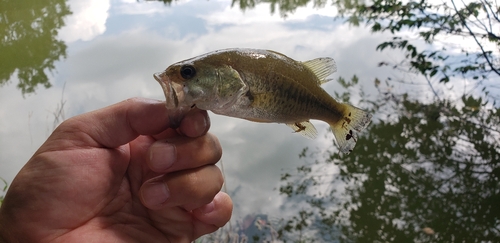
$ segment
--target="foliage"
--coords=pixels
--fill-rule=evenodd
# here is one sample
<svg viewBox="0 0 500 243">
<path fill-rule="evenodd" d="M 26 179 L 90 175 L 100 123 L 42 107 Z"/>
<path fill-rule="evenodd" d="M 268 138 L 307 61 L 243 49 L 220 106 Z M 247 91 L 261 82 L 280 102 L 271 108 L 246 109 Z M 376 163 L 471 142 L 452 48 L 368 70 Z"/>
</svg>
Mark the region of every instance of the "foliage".
<svg viewBox="0 0 500 243">
<path fill-rule="evenodd" d="M 401 0 L 338 0 L 331 3 L 337 6 L 340 16 L 355 26 L 364 24 L 374 32 L 383 32 L 390 35 L 389 39 L 379 44 L 377 50 L 381 51 L 389 49 L 400 50 L 405 54 L 403 60 L 379 62 L 379 66 L 389 66 L 402 71 L 414 73 L 432 89 L 434 100 L 424 102 L 410 93 L 396 94 L 388 81 L 382 90 L 380 80 L 376 79 L 374 85 L 380 89 L 377 98 L 364 100 L 365 106 L 369 106 L 378 119 L 358 142 L 354 152 L 348 156 L 338 154 L 334 145 L 327 151 L 311 151 L 306 148 L 299 156 L 307 159 L 308 163 L 298 168 L 296 174 L 288 173 L 283 175 L 281 193 L 287 195 L 294 205 L 304 203 L 310 205 L 292 220 L 281 230 L 282 234 L 303 234 L 305 228 L 327 243 L 336 240 L 347 242 L 500 242 L 500 210 L 497 205 L 500 198 L 500 132 L 498 126 L 500 122 L 500 112 L 495 102 L 499 99 L 500 61 L 499 48 L 500 6 L 492 0 L 459 1 Z M 283 17 L 309 1 L 261 1 L 235 0 L 243 10 L 262 2 L 271 3 L 271 12 L 278 8 Z M 350 81 L 338 80 L 347 88 L 356 86 L 357 77 Z M 336 94 L 340 100 L 350 101 L 350 93 Z M 434 87 L 438 84 L 452 84 L 439 91 Z M 452 89 L 458 84 L 465 87 L 463 92 Z M 315 5 L 323 6 L 327 1 L 315 1 Z M 332 172 L 334 164 L 338 166 L 338 175 Z M 458 101 L 452 97 L 461 94 Z M 342 232 L 336 235 L 337 228 Z"/>
<path fill-rule="evenodd" d="M 500 110 L 482 99 L 465 94 L 459 101 L 443 100 L 427 103 L 409 99 L 406 94 L 398 95 L 388 91 L 391 87 L 385 87 L 372 105 L 372 109 L 381 119 L 370 126 L 369 131 L 359 138 L 356 148 L 350 155 L 342 155 L 333 147 L 326 151 L 324 160 L 317 159 L 318 155 L 305 150 L 300 156 L 307 158 L 317 158 L 314 162 L 299 168 L 296 175 L 284 175 L 282 179 L 284 183 L 280 191 L 289 197 L 291 202 L 296 203 L 305 199 L 309 205 L 308 212 L 312 215 L 320 215 L 325 229 L 339 227 L 342 233 L 337 239 L 343 242 L 500 242 L 500 236 L 500 160 Z M 339 173 L 333 177 L 325 177 L 325 171 L 331 171 L 333 164 L 338 165 Z M 318 230 L 318 235 L 324 239 L 331 232 Z M 341 192 L 333 188 L 344 188 Z"/>
<path fill-rule="evenodd" d="M 447 83 L 453 80 L 458 80 L 471 83 L 468 92 L 480 91 L 483 96 L 487 97 L 492 94 L 488 91 L 494 87 L 498 89 L 497 83 L 500 78 L 500 57 L 498 52 L 500 41 L 500 7 L 495 0 L 477 0 L 466 3 L 462 1 L 450 0 L 441 1 L 419 0 L 369 0 L 365 1 L 353 0 L 332 0 L 331 4 L 337 6 L 339 16 L 355 26 L 365 24 L 374 32 L 383 32 L 392 34 L 390 39 L 378 45 L 377 50 L 396 49 L 403 51 L 406 55 L 404 59 L 396 61 L 381 61 L 379 66 L 387 66 L 420 74 L 431 87 L 437 83 Z M 233 6 L 238 4 L 242 10 L 255 7 L 258 3 L 271 3 L 271 12 L 278 8 L 283 17 L 292 12 L 296 9 L 309 3 L 310 0 L 291 1 L 287 0 L 233 0 Z M 327 0 L 314 0 L 314 6 L 321 7 L 327 4 Z M 490 100 L 499 99 L 497 91 Z M 438 91 L 434 90 L 435 95 L 439 96 Z"/>
<path fill-rule="evenodd" d="M 0 208 L 2 204 L 4 199 L 4 193 L 6 192 L 8 185 L 8 184 L 4 179 L 0 177 L 0 180 L 4 185 L 0 191 L 1 192 L 0 197 Z"/>
<path fill-rule="evenodd" d="M 175 0 L 137 0 L 137 2 L 141 2 L 141 1 L 145 2 L 149 2 L 153 1 L 154 3 L 154 1 L 163 2 L 166 6 L 170 6 Z"/>
<path fill-rule="evenodd" d="M 281 16 L 286 17 L 289 13 L 293 13 L 297 8 L 302 7 L 307 5 L 311 0 L 296 0 L 292 1 L 288 0 L 232 0 L 232 6 L 238 4 L 241 10 L 252 9 L 258 4 L 265 3 L 270 3 L 270 10 L 273 15 L 278 7 Z M 324 6 L 327 2 L 327 0 L 313 0 L 314 6 L 316 7 L 320 7 Z"/>
<path fill-rule="evenodd" d="M 54 62 L 66 56 L 66 44 L 56 38 L 58 29 L 64 26 L 63 17 L 71 13 L 65 0 L 14 1 L 0 1 L 0 30 L 2 38 L 0 41 L 0 61 L 1 65 L 0 72 L 0 85 L 5 84 L 16 71 L 19 82 L 17 86 L 23 94 L 34 92 L 37 86 L 41 85 L 47 88 L 51 86 L 47 76 L 47 71 L 54 71 Z"/>
<path fill-rule="evenodd" d="M 394 65 L 395 68 L 405 66 L 429 79 L 433 78 L 445 83 L 455 76 L 476 84 L 475 88 L 482 86 L 483 90 L 487 87 L 491 88 L 492 80 L 498 80 L 500 74 L 499 49 L 500 39 L 498 32 L 500 24 L 499 11 L 499 6 L 496 2 L 488 0 L 473 1 L 468 3 L 453 0 L 443 1 L 429 1 L 425 0 L 415 1 L 381 0 L 373 0 L 368 3 L 348 4 L 339 3 L 344 14 L 349 14 L 351 23 L 356 24 L 362 21 L 366 22 L 374 32 L 389 32 L 395 35 L 392 39 L 378 45 L 377 49 L 382 50 L 389 48 L 403 50 L 407 55 L 402 62 L 394 64 L 384 62 L 380 65 Z M 408 38 L 408 30 L 413 35 Z M 423 45 L 422 40 L 425 43 L 434 45 Z"/>
</svg>

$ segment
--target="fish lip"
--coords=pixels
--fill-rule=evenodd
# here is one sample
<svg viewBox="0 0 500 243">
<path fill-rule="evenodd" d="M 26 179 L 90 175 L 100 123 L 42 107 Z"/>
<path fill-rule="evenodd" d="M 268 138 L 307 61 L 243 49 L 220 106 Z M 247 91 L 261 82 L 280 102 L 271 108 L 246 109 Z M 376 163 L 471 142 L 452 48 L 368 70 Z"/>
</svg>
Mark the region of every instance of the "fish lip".
<svg viewBox="0 0 500 243">
<path fill-rule="evenodd" d="M 183 94 L 182 85 L 176 83 L 169 79 L 165 72 L 158 72 L 153 74 L 153 77 L 158 81 L 162 88 L 163 89 L 166 100 L 166 107 L 169 109 L 174 109 L 178 108 L 183 99 L 184 95 Z"/>
</svg>

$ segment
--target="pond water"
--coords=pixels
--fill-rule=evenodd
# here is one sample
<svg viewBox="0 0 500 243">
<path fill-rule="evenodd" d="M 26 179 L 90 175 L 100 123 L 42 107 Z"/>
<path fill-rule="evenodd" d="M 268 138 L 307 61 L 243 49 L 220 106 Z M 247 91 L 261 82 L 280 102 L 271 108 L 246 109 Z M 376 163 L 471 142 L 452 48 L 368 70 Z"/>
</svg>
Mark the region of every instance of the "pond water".
<svg viewBox="0 0 500 243">
<path fill-rule="evenodd" d="M 373 78 L 386 75 L 387 69 L 376 67 L 386 53 L 375 52 L 376 46 L 388 37 L 381 34 L 373 34 L 368 29 L 351 27 L 341 19 L 335 19 L 337 9 L 327 4 L 318 8 L 311 2 L 284 16 L 277 10 L 272 14 L 272 3 L 261 3 L 252 8 L 241 9 L 239 1 L 181 1 L 168 4 L 153 1 L 115 0 L 64 1 L 60 0 L 33 0 L 22 3 L 12 3 L 0 11 L 7 12 L 11 22 L 21 23 L 6 27 L 2 53 L 9 53 L 2 58 L 0 97 L 0 177 L 10 183 L 19 170 L 57 125 L 66 118 L 113 104 L 131 97 L 164 98 L 161 88 L 151 75 L 163 70 L 172 63 L 218 49 L 241 47 L 275 50 L 295 59 L 304 61 L 318 57 L 332 57 L 337 61 L 338 72 L 331 77 L 349 77 L 356 74 L 367 92 L 375 92 Z M 219 138 L 224 152 L 222 160 L 226 182 L 225 189 L 234 199 L 233 226 L 244 224 L 244 218 L 249 215 L 259 215 L 271 221 L 294 215 L 302 204 L 286 204 L 286 198 L 279 193 L 283 173 L 293 173 L 305 162 L 299 155 L 305 146 L 323 151 L 332 146 L 332 137 L 325 123 L 313 121 L 319 132 L 317 140 L 307 140 L 281 124 L 260 124 L 210 113 L 212 124 L 211 132 Z M 337 82 L 329 82 L 322 87 L 331 94 L 342 89 Z M 338 168 L 332 164 L 324 170 L 332 177 L 338 174 Z M 361 98 L 357 92 L 352 92 L 351 103 L 355 104 Z"/>
<path fill-rule="evenodd" d="M 35 32 L 24 37 L 30 44 L 25 51 L 26 46 L 16 45 L 13 55 L 18 69 L 2 66 L 2 74 L 10 72 L 10 76 L 0 89 L 1 116 L 0 127 L 0 177 L 10 182 L 23 165 L 62 119 L 106 106 L 131 97 L 141 97 L 164 99 L 160 86 L 151 75 L 162 70 L 172 63 L 211 51 L 224 48 L 243 47 L 275 50 L 298 60 L 307 60 L 318 57 L 333 57 L 337 62 L 339 75 L 349 76 L 355 73 L 359 75 L 374 74 L 376 58 L 367 58 L 371 52 L 375 56 L 373 39 L 378 37 L 363 29 L 350 28 L 333 18 L 336 12 L 332 7 L 315 8 L 312 3 L 283 18 L 278 11 L 272 15 L 270 4 L 261 4 L 252 9 L 243 10 L 229 1 L 181 1 L 166 5 L 160 2 L 138 2 L 134 0 L 99 1 L 39 1 L 40 16 L 31 16 L 27 14 L 32 4 L 13 4 L 13 8 L 5 11 L 17 11 L 16 20 L 28 25 L 41 17 L 48 24 L 64 21 L 60 28 L 52 27 L 58 34 L 49 37 L 52 41 L 42 41 Z M 309 140 L 291 132 L 287 126 L 275 124 L 260 124 L 211 114 L 212 122 L 211 132 L 219 137 L 224 152 L 223 160 L 227 192 L 235 199 L 234 219 L 238 220 L 249 214 L 267 214 L 278 219 L 285 212 L 279 212 L 283 200 L 278 191 L 281 173 L 294 170 L 302 162 L 297 156 L 304 147 L 321 147 L 330 138 L 326 124 L 315 122 L 319 132 L 319 139 Z M 47 80 L 31 86 L 35 92 L 23 94 L 18 84 L 24 81 L 19 78 L 20 69 L 29 70 L 38 68 L 45 58 L 53 64 L 52 70 L 39 70 L 47 75 Z M 67 5 L 73 14 L 54 14 L 48 19 L 41 14 L 50 4 Z M 325 85 L 325 89 L 331 93 L 338 87 L 333 83 Z M 59 42 L 66 48 L 56 48 L 55 42 Z M 51 84 L 51 88 L 44 88 L 42 84 Z M 36 61 L 30 62 L 31 58 L 41 59 Z M 49 49 L 44 52 L 37 49 Z"/>
</svg>

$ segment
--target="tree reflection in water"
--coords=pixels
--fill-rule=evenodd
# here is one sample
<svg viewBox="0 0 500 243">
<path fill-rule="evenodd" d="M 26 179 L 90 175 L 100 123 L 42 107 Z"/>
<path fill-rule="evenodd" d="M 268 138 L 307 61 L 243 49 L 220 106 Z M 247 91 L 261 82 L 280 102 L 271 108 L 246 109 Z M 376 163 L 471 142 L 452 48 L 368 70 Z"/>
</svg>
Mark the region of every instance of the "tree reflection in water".
<svg viewBox="0 0 500 243">
<path fill-rule="evenodd" d="M 288 238 L 293 242 L 301 241 L 384 242 L 500 242 L 500 110 L 490 99 L 464 94 L 460 101 L 438 97 L 432 102 L 421 102 L 408 93 L 396 94 L 376 80 L 376 85 L 380 90 L 379 95 L 371 100 L 363 100 L 378 118 L 360 138 L 354 152 L 349 155 L 338 154 L 332 141 L 331 149 L 322 155 L 306 148 L 300 155 L 303 159 L 311 162 L 299 167 L 296 174 L 283 174 L 280 191 L 289 197 L 289 203 L 305 203 L 301 211 L 288 220 L 278 233 L 281 238 Z M 58 30 L 64 25 L 63 17 L 71 13 L 64 0 L 40 0 L 36 1 L 1 1 L 0 29 L 2 36 L 0 47 L 0 85 L 8 82 L 16 71 L 22 94 L 34 92 L 39 85 L 51 87 L 46 73 L 54 70 L 54 62 L 66 56 L 66 45 L 56 38 Z M 453 71 L 457 76 L 464 75 L 473 80 L 490 80 L 490 72 L 498 72 L 497 61 L 490 65 L 483 65 L 467 62 L 460 68 L 454 69 L 442 64 L 448 58 L 435 53 L 418 50 L 416 46 L 397 38 L 379 48 L 391 47 L 407 53 L 410 61 L 416 58 L 418 62 L 408 62 L 426 78 L 449 82 Z M 424 16 L 425 12 L 415 15 L 412 11 L 427 6 L 425 1 L 408 5 L 398 1 L 374 1 L 380 5 L 366 6 L 354 6 L 356 1 L 338 1 L 361 14 L 369 15 L 373 31 L 398 31 L 415 23 L 415 16 Z M 235 0 L 232 4 L 244 9 L 250 8 L 261 2 L 269 2 L 273 13 L 277 8 L 283 16 L 310 1 L 273 1 Z M 488 11 L 488 1 L 477 1 L 476 4 L 458 11 L 462 18 L 473 16 L 476 11 Z M 475 58 L 484 64 L 498 55 L 497 49 L 493 52 L 475 53 Z M 500 39 L 497 34 L 490 32 L 484 40 L 497 44 Z M 333 176 L 323 173 L 333 168 L 332 164 L 338 165 L 341 173 Z M 461 24 L 468 20 L 454 18 L 455 27 L 465 29 Z M 357 87 L 355 83 L 339 79 L 348 88 Z M 377 17 L 396 18 L 401 21 L 378 21 Z M 423 29 L 421 33 L 427 34 L 430 41 L 436 33 Z M 349 93 L 338 96 L 345 101 L 350 101 Z M 314 2 L 318 7 L 327 2 L 319 0 Z M 392 22 L 397 26 L 383 26 Z M 168 5 L 171 0 L 161 0 Z"/>
<path fill-rule="evenodd" d="M 7 83 L 13 74 L 17 72 L 17 76 L 19 80 L 18 87 L 23 94 L 34 92 L 39 84 L 47 88 L 51 86 L 46 72 L 54 71 L 54 62 L 58 60 L 62 57 L 66 57 L 66 46 L 64 42 L 57 39 L 58 30 L 64 25 L 63 17 L 71 13 L 65 0 L 10 1 L 0 1 L 0 30 L 2 33 L 2 38 L 0 41 L 0 85 Z"/>
<path fill-rule="evenodd" d="M 390 49 L 399 50 L 406 55 L 403 60 L 394 62 L 380 62 L 380 66 L 387 66 L 419 75 L 435 96 L 433 102 L 424 102 L 412 92 L 397 94 L 389 87 L 381 88 L 381 82 L 377 79 L 374 84 L 380 89 L 378 98 L 363 100 L 379 118 L 359 140 L 354 152 L 349 155 L 339 155 L 332 140 L 331 149 L 324 154 L 306 148 L 300 156 L 313 162 L 297 168 L 297 173 L 282 175 L 283 186 L 280 191 L 289 197 L 291 204 L 305 203 L 308 207 L 303 208 L 297 216 L 290 218 L 280 232 L 285 239 L 288 234 L 292 242 L 324 241 L 361 242 L 500 242 L 500 127 L 500 110 L 496 102 L 500 94 L 496 81 L 500 78 L 499 53 L 500 39 L 498 29 L 500 18 L 499 6 L 495 1 L 481 0 L 464 3 L 451 0 L 445 2 L 384 0 L 380 1 L 359 1 L 341 0 L 330 2 L 336 5 L 341 16 L 352 24 L 366 23 L 372 31 L 390 33 L 394 38 L 379 45 L 378 50 Z M 267 0 L 234 0 L 232 5 L 239 5 L 241 9 L 253 8 L 260 3 L 270 3 L 272 13 L 278 7 L 283 17 L 311 1 Z M 431 45 L 435 42 L 451 36 L 459 36 L 463 41 L 470 40 L 477 46 L 462 46 L 456 50 L 459 54 Z M 434 85 L 466 81 L 472 84 L 464 89 L 461 100 L 449 99 L 460 92 L 453 88 L 436 91 Z M 353 78 L 352 82 L 338 79 L 346 88 L 356 87 L 357 79 Z M 340 175 L 327 174 L 333 163 L 340 167 Z M 421 38 L 413 38 L 402 32 L 411 30 Z M 349 93 L 337 96 L 346 102 L 350 101 Z M 328 1 L 317 0 L 312 2 L 320 8 Z"/>
<path fill-rule="evenodd" d="M 335 239 L 344 242 L 500 242 L 500 131 L 500 109 L 492 107 L 480 98 L 464 95 L 460 101 L 437 99 L 433 102 L 423 103 L 411 98 L 411 94 L 395 94 L 386 87 L 375 100 L 367 100 L 373 107 L 373 111 L 380 119 L 372 124 L 364 136 L 360 137 L 354 151 L 348 155 L 339 154 L 333 145 L 323 157 L 305 148 L 300 157 L 315 161 L 297 169 L 297 174 L 283 174 L 284 183 L 280 191 L 289 197 L 291 203 L 305 202 L 309 207 L 305 210 L 310 216 L 302 222 L 316 239 L 330 240 Z M 298 220 L 290 220 L 282 233 L 294 233 Z M 324 171 L 330 171 L 334 164 L 340 167 L 339 175 L 326 175 Z M 341 192 L 335 190 L 334 185 L 346 186 Z M 349 100 L 349 93 L 343 97 Z"/>
</svg>

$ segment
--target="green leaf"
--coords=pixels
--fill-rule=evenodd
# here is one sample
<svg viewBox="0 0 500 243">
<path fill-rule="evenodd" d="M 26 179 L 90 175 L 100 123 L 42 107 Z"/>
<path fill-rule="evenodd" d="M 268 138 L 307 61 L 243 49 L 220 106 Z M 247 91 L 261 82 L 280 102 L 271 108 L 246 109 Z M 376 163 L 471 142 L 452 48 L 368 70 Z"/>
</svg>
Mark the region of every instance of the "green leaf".
<svg viewBox="0 0 500 243">
<path fill-rule="evenodd" d="M 379 24 L 381 23 L 375 22 L 372 26 L 371 28 L 372 32 L 376 32 L 381 30 L 382 26 Z"/>
</svg>

